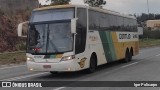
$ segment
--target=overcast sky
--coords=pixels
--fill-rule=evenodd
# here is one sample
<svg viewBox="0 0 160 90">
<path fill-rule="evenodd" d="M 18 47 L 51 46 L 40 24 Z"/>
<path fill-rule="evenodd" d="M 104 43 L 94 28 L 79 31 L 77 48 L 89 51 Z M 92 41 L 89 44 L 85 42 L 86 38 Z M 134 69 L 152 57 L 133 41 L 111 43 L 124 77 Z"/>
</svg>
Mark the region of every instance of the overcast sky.
<svg viewBox="0 0 160 90">
<path fill-rule="evenodd" d="M 120 13 L 129 14 L 139 13 L 138 14 L 144 13 L 148 13 L 147 4 L 147 0 L 106 0 L 107 2 L 107 3 L 104 7 L 104 8 L 120 12 Z M 160 0 L 148 0 L 149 2 L 149 7 L 150 13 L 154 13 L 156 14 L 160 13 Z M 83 1 L 84 0 L 71 0 L 71 3 L 74 4 L 84 4 Z M 44 4 L 45 2 L 45 0 L 38 0 Z"/>
</svg>

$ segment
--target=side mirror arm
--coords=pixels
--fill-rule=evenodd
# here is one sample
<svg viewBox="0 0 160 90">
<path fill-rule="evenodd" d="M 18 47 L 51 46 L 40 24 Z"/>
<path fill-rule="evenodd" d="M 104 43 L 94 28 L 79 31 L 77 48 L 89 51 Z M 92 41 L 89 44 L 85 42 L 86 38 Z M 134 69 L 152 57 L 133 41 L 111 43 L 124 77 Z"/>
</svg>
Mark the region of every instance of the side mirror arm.
<svg viewBox="0 0 160 90">
<path fill-rule="evenodd" d="M 76 33 L 76 23 L 78 19 L 79 18 L 73 18 L 75 19 L 71 19 L 71 33 Z"/>
<path fill-rule="evenodd" d="M 28 36 L 24 36 L 22 35 L 23 25 L 29 23 L 29 21 L 25 21 L 25 22 L 20 23 L 18 26 L 17 32 L 19 37 L 26 37 Z"/>
</svg>

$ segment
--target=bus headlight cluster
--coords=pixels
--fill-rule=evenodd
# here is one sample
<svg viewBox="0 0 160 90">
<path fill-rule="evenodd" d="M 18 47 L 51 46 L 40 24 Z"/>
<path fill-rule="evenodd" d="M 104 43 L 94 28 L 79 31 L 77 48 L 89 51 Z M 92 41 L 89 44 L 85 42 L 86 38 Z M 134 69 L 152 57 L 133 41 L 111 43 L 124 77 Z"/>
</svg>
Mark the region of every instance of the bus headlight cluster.
<svg viewBox="0 0 160 90">
<path fill-rule="evenodd" d="M 70 55 L 72 56 L 66 56 L 61 59 L 61 61 L 65 61 L 75 59 L 75 55 Z"/>
<path fill-rule="evenodd" d="M 34 59 L 30 57 L 27 57 L 27 61 L 35 62 L 34 61 Z"/>
</svg>

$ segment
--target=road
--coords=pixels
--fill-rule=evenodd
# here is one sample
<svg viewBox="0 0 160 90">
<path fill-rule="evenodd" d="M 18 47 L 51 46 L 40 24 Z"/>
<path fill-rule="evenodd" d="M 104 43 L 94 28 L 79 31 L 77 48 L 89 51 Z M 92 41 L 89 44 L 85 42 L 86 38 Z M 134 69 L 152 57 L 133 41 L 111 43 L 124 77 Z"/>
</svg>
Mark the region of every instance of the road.
<svg viewBox="0 0 160 90">
<path fill-rule="evenodd" d="M 132 61 L 128 63 L 124 63 L 116 62 L 105 65 L 98 67 L 97 71 L 96 72 L 91 74 L 87 74 L 84 72 L 64 73 L 57 74 L 55 75 L 51 75 L 50 73 L 46 72 L 30 72 L 26 69 L 26 65 L 24 65 L 9 67 L 0 68 L 0 80 L 3 81 L 18 81 L 16 80 L 23 81 L 160 81 L 160 47 L 154 47 L 150 48 L 145 48 L 140 50 L 140 54 L 136 56 L 134 56 Z M 160 88 L 123 88 L 103 87 L 66 87 L 62 86 L 62 87 L 39 88 L 23 88 L 23 90 L 68 90 L 160 90 Z M 22 88 L 0 88 L 0 90 L 22 90 Z"/>
</svg>

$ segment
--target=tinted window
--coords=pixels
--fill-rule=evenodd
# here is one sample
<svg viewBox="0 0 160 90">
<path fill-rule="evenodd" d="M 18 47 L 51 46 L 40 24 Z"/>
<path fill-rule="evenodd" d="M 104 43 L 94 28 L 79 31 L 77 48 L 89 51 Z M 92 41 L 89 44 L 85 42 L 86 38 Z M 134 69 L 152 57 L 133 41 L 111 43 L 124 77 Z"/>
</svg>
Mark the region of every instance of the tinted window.
<svg viewBox="0 0 160 90">
<path fill-rule="evenodd" d="M 108 26 L 109 28 L 110 24 L 108 21 L 109 21 L 109 15 L 107 14 L 101 14 L 100 21 L 100 25 L 101 29 L 106 30 Z"/>
<path fill-rule="evenodd" d="M 136 26 L 137 28 L 136 22 L 137 24 L 136 20 L 131 19 L 122 17 L 120 16 L 115 15 L 111 14 L 103 13 L 91 10 L 89 10 L 89 29 L 92 30 L 102 30 L 117 31 L 137 31 L 137 30 Z"/>
<path fill-rule="evenodd" d="M 73 35 L 71 33 L 71 23 L 69 22 L 63 22 L 59 23 L 51 22 L 50 23 L 40 24 L 36 23 L 38 24 L 30 24 L 29 34 L 28 38 L 29 42 L 27 46 L 27 52 L 34 54 L 45 54 L 62 53 L 72 51 L 73 47 Z"/>
<path fill-rule="evenodd" d="M 77 29 L 76 33 L 77 31 L 76 39 L 75 52 L 76 54 L 84 52 L 86 43 L 86 39 L 87 25 L 87 13 L 86 9 L 78 8 L 77 11 L 77 15 L 78 21 L 77 19 L 77 24 L 76 31 Z"/>
<path fill-rule="evenodd" d="M 95 30 L 99 29 L 99 20 L 100 22 L 99 17 L 100 19 L 99 13 L 91 10 L 90 12 L 89 10 L 89 27 L 90 29 Z"/>
<path fill-rule="evenodd" d="M 74 16 L 74 9 L 73 8 L 70 8 L 66 9 L 55 9 L 51 10 L 39 11 L 34 11 L 31 18 L 31 22 L 39 22 L 46 21 L 61 20 L 72 19 Z"/>
</svg>

